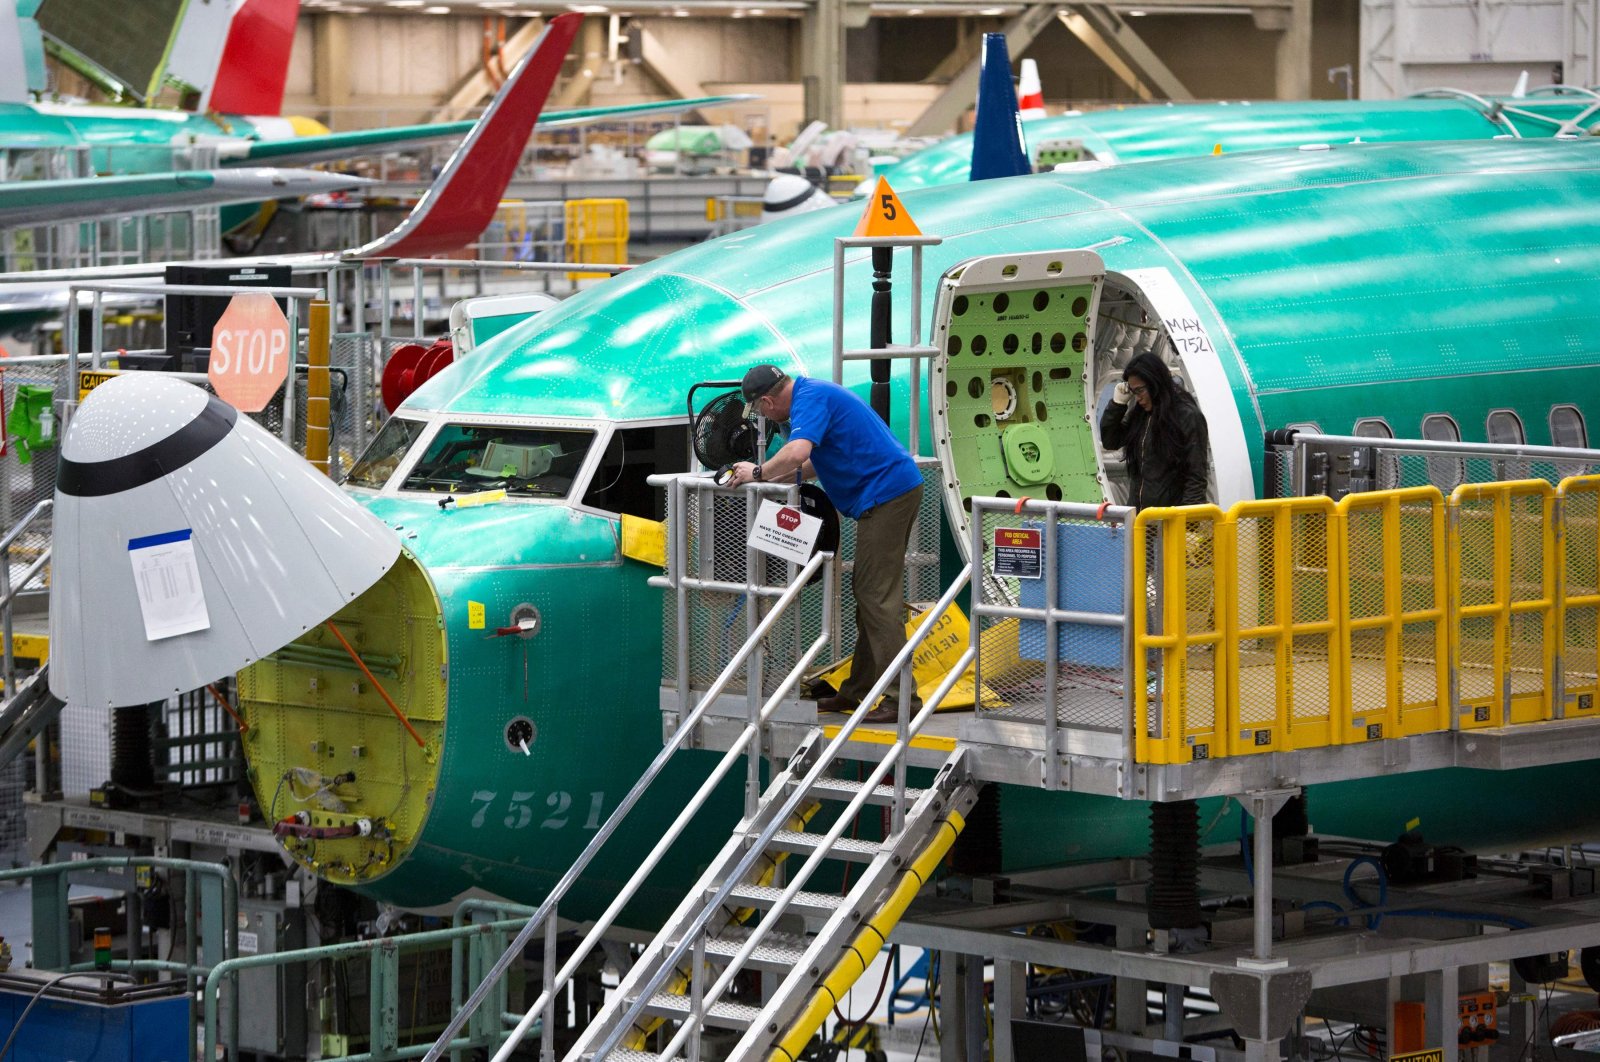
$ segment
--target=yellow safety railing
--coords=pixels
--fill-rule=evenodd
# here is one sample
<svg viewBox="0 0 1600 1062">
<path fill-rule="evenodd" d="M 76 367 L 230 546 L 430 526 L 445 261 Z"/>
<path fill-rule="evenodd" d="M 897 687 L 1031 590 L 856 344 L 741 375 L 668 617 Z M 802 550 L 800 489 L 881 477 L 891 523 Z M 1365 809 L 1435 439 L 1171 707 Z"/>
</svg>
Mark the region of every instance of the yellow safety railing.
<svg viewBox="0 0 1600 1062">
<path fill-rule="evenodd" d="M 1600 713 L 1600 632 L 1600 476 L 1583 476 L 1564 479 L 1557 491 L 1560 516 L 1556 524 L 1561 531 L 1561 577 L 1557 596 L 1563 606 L 1559 614 L 1562 673 L 1566 717 L 1579 717 Z"/>
<path fill-rule="evenodd" d="M 1227 728 L 1231 755 L 1321 746 L 1335 742 L 1339 730 L 1335 722 L 1343 688 L 1338 655 L 1340 624 L 1338 585 L 1339 543 L 1335 527 L 1337 511 L 1332 499 L 1320 496 L 1237 503 L 1226 516 L 1233 551 L 1225 560 L 1233 592 L 1227 595 L 1224 626 L 1228 646 L 1227 669 L 1236 714 Z"/>
<path fill-rule="evenodd" d="M 1349 495 L 1337 504 L 1322 496 L 1241 502 L 1225 513 L 1211 505 L 1145 510 L 1135 520 L 1132 563 L 1134 593 L 1132 681 L 1137 762 L 1159 764 L 1388 739 L 1454 728 L 1494 727 L 1600 714 L 1600 476 L 1579 476 L 1553 487 L 1541 480 L 1462 485 L 1447 499 L 1431 486 Z"/>
<path fill-rule="evenodd" d="M 566 244 L 568 260 L 574 263 L 626 263 L 629 237 L 629 205 L 626 199 L 592 199 L 568 200 L 565 205 Z M 572 272 L 567 274 L 570 280 L 606 278 L 609 273 Z"/>
<path fill-rule="evenodd" d="M 1344 706 L 1341 741 L 1348 743 L 1434 731 L 1449 726 L 1449 600 L 1445 502 L 1438 489 L 1433 486 L 1347 495 L 1337 506 L 1344 559 L 1341 585 Z"/>
<path fill-rule="evenodd" d="M 1458 486 L 1450 497 L 1449 538 L 1455 613 L 1451 663 L 1458 684 L 1456 698 L 1459 728 L 1490 727 L 1552 718 L 1553 713 L 1552 682 L 1556 660 L 1555 609 L 1554 489 L 1542 479 Z"/>
<path fill-rule="evenodd" d="M 1178 763 L 1226 755 L 1227 732 L 1219 724 L 1226 718 L 1227 690 L 1223 661 L 1226 655 L 1221 604 L 1228 596 L 1218 558 L 1226 554 L 1224 513 L 1214 505 L 1175 508 L 1150 508 L 1137 516 L 1132 561 L 1133 586 L 1145 588 L 1143 608 L 1137 604 L 1142 594 L 1135 592 L 1133 677 L 1137 760 L 1148 763 Z"/>
</svg>

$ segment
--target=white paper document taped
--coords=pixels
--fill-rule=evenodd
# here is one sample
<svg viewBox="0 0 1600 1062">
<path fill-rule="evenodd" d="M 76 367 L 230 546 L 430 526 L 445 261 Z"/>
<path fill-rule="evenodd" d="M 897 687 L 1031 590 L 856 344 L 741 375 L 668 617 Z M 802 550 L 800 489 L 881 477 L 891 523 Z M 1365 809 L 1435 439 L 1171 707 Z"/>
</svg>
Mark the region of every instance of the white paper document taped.
<svg viewBox="0 0 1600 1062">
<path fill-rule="evenodd" d="M 823 522 L 820 518 L 805 514 L 795 507 L 765 499 L 761 504 L 749 536 L 749 545 L 760 552 L 802 565 L 809 561 Z"/>
<path fill-rule="evenodd" d="M 153 641 L 206 629 L 210 626 L 190 528 L 176 531 L 130 539 L 128 549 L 147 639 Z"/>
</svg>

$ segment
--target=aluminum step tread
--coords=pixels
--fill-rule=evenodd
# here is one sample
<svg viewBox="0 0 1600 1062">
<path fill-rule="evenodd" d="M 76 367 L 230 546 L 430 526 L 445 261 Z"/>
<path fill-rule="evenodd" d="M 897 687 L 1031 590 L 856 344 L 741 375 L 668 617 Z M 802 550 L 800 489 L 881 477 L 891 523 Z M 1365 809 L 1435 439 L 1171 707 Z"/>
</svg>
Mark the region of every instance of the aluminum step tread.
<svg viewBox="0 0 1600 1062">
<path fill-rule="evenodd" d="M 847 898 L 841 895 L 801 891 L 794 894 L 785 910 L 790 913 L 830 914 L 845 904 Z M 773 907 L 786 891 L 783 887 L 746 884 L 737 886 L 730 892 L 730 901 L 736 901 L 744 905 L 766 909 Z"/>
<path fill-rule="evenodd" d="M 843 800 L 851 800 L 867 786 L 864 782 L 851 779 L 831 777 L 817 779 L 810 791 L 819 797 Z M 894 790 L 892 785 L 881 783 L 872 788 L 871 794 L 867 797 L 867 804 L 888 804 L 893 801 Z M 904 790 L 907 807 L 915 803 L 927 791 L 909 787 Z"/>
<path fill-rule="evenodd" d="M 749 966 L 771 970 L 786 971 L 799 964 L 805 956 L 811 938 L 800 934 L 771 932 L 766 934 L 747 960 Z M 719 937 L 707 940 L 705 950 L 707 956 L 715 960 L 730 960 L 746 945 L 753 931 L 745 927 L 728 927 Z"/>
<path fill-rule="evenodd" d="M 761 1016 L 761 1008 L 742 1004 L 718 1000 L 705 1009 L 706 1024 L 738 1030 L 749 1029 Z M 690 1014 L 691 998 L 687 995 L 662 992 L 652 996 L 646 1006 L 648 1011 L 657 1015 L 681 1020 Z"/>
<path fill-rule="evenodd" d="M 881 846 L 879 842 L 840 837 L 834 841 L 828 852 L 828 857 L 853 862 L 870 862 L 880 854 Z M 826 840 L 825 835 L 785 830 L 774 834 L 773 846 L 788 852 L 813 852 Z"/>
</svg>

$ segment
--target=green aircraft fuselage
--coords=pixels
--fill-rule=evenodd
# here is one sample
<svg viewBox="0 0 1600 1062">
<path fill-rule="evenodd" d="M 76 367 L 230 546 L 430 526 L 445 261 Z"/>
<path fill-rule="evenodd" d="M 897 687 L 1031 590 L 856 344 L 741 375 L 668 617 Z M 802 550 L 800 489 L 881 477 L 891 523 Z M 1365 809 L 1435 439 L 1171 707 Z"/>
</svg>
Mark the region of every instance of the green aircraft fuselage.
<svg viewBox="0 0 1600 1062">
<path fill-rule="evenodd" d="M 440 903 L 473 887 L 527 902 L 543 897 L 659 748 L 663 595 L 645 585 L 649 569 L 621 558 L 616 514 L 594 504 L 610 486 L 592 480 L 617 431 L 684 425 L 684 394 L 695 381 L 735 378 L 758 361 L 825 378 L 831 370 L 832 241 L 856 227 L 856 210 L 839 207 L 749 230 L 670 255 L 590 289 L 490 341 L 415 392 L 370 452 L 366 475 L 382 489 L 351 489 L 358 501 L 394 527 L 408 552 L 409 605 L 356 602 L 340 619 L 365 632 L 365 652 L 396 656 L 398 702 L 437 724 L 442 746 L 422 754 L 358 680 L 312 680 L 268 660 L 243 674 L 250 766 L 264 805 L 284 771 L 311 763 L 331 775 L 359 743 L 358 774 L 391 787 L 365 791 L 349 812 L 396 816 L 396 838 L 317 842 L 294 851 L 319 873 L 407 907 Z M 1600 213 L 1600 143 L 1543 141 L 1358 146 L 1241 154 L 965 184 L 905 195 L 904 205 L 924 231 L 945 239 L 925 252 L 929 280 L 972 256 L 1093 247 L 1108 268 L 1104 302 L 1144 327 L 1207 337 L 1214 354 L 1178 353 L 1210 425 L 1218 500 L 1225 505 L 1260 491 L 1262 432 L 1297 423 L 1340 434 L 1380 418 L 1399 437 L 1418 437 L 1424 416 L 1448 414 L 1466 439 L 1481 439 L 1491 410 L 1513 411 L 1531 444 L 1549 442 L 1554 410 L 1600 417 Z M 1509 773 L 1447 771 L 1315 787 L 1310 817 L 1318 831 L 1390 840 L 1418 817 L 1430 840 L 1496 850 L 1580 834 L 1600 823 L 1600 773 L 1584 765 Z M 1002 794 L 1007 869 L 1144 852 L 1148 809 L 1136 802 L 1009 787 Z M 452 466 L 445 442 L 540 426 L 597 433 L 566 497 L 516 498 L 472 508 L 440 507 L 485 475 L 481 442 Z M 1098 501 L 1115 488 L 1086 413 L 1116 377 L 1109 325 L 1085 352 L 990 348 L 995 361 L 1024 370 L 1065 369 L 1070 386 L 1038 397 L 1081 411 L 1050 488 L 1069 500 Z M 577 918 L 600 908 L 669 821 L 709 755 L 692 752 L 616 839 L 562 913 Z M 660 914 L 680 883 L 715 851 L 738 811 L 730 791 L 641 902 L 639 918 Z M 871 268 L 864 249 L 847 256 L 845 345 L 867 346 Z M 683 446 L 634 451 L 630 475 L 682 469 Z M 908 312 L 909 255 L 896 252 L 896 320 Z M 908 374 L 896 363 L 894 415 L 904 438 Z M 430 476 L 398 489 L 429 451 L 439 458 Z M 532 724 L 526 751 L 506 740 L 518 716 Z M 845 383 L 865 395 L 867 366 L 850 362 Z M 537 633 L 515 633 L 525 605 L 538 610 Z M 428 644 L 422 657 L 396 652 L 397 637 Z M 405 431 L 421 436 L 384 458 Z"/>
<path fill-rule="evenodd" d="M 1048 161 L 1140 162 L 1166 158 L 1241 152 L 1327 143 L 1471 140 L 1516 135 L 1533 139 L 1555 136 L 1569 122 L 1581 133 L 1596 122 L 1590 111 L 1597 100 L 1586 94 L 1483 101 L 1456 96 L 1379 101 L 1276 101 L 1143 105 L 1023 120 L 1022 125 L 1028 150 L 1036 162 L 1052 140 L 1059 144 Z M 896 191 L 968 181 L 973 137 L 967 133 L 953 136 L 909 156 L 883 172 Z"/>
</svg>

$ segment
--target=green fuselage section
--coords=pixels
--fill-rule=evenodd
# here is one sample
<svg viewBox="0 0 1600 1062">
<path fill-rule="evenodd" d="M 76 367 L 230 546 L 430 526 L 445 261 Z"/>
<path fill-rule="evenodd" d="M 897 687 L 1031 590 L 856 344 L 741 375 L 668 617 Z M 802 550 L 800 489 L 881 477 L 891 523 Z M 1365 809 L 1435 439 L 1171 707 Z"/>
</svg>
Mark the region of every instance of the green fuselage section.
<svg viewBox="0 0 1600 1062">
<path fill-rule="evenodd" d="M 1475 101 L 1462 97 L 1367 101 L 1276 101 L 1143 105 L 1031 119 L 1021 123 L 1031 159 L 1052 142 L 1076 142 L 1077 149 L 1058 147 L 1066 161 L 1089 160 L 1117 163 L 1328 144 L 1488 139 L 1514 135 L 1535 139 L 1554 136 L 1565 122 L 1593 123 L 1589 97 L 1548 97 L 1486 102 L 1488 107 L 1512 105 L 1519 113 L 1491 115 Z M 901 191 L 969 180 L 973 135 L 955 135 L 909 156 L 883 172 L 894 188 Z"/>
<path fill-rule="evenodd" d="M 908 193 L 903 202 L 924 231 L 945 239 L 925 252 L 929 279 L 973 255 L 1094 247 L 1115 277 L 1165 275 L 1183 292 L 1217 349 L 1224 399 L 1203 404 L 1215 441 L 1230 432 L 1248 445 L 1212 457 L 1239 463 L 1240 497 L 1259 489 L 1259 441 L 1266 430 L 1300 422 L 1347 434 L 1361 418 L 1383 418 L 1398 436 L 1418 436 L 1424 415 L 1450 414 L 1466 439 L 1481 439 L 1490 409 L 1514 410 L 1532 443 L 1548 442 L 1551 407 L 1574 405 L 1588 421 L 1600 415 L 1600 341 L 1593 323 L 1600 292 L 1600 142 L 1484 142 L 1242 154 L 987 182 Z M 451 662 L 444 763 L 430 818 L 415 852 L 369 888 L 400 904 L 436 903 L 473 886 L 526 901 L 539 899 L 660 747 L 661 595 L 646 586 L 649 568 L 620 559 L 616 520 L 565 505 L 514 501 L 463 511 L 442 510 L 434 497 L 357 492 L 421 560 L 439 590 Z M 683 417 L 684 394 L 694 381 L 735 378 L 757 361 L 820 377 L 831 373 L 832 240 L 853 230 L 857 212 L 841 207 L 739 233 L 671 255 L 590 289 L 491 341 L 419 389 L 402 410 L 422 416 L 649 421 Z M 1390 840 L 1417 817 L 1431 841 L 1494 849 L 1586 834 L 1600 819 L 1600 773 L 1581 765 L 1510 773 L 1451 771 L 1321 786 L 1310 795 L 1316 830 Z M 1005 864 L 1011 868 L 1143 852 L 1148 811 L 1141 803 L 1013 788 L 1004 791 Z M 675 813 L 708 761 L 695 753 L 616 841 L 575 906 L 603 902 Z M 867 346 L 871 273 L 866 251 L 851 251 L 846 266 L 845 346 Z M 712 854 L 736 814 L 730 793 L 659 882 L 679 882 Z M 527 601 L 543 616 L 536 638 L 494 638 L 470 625 L 469 601 L 500 617 Z M 529 757 L 504 745 L 506 719 L 530 716 L 539 731 Z M 902 329 L 910 306 L 908 253 L 896 253 L 894 305 Z M 898 362 L 893 413 L 904 438 L 908 374 Z M 844 381 L 865 395 L 867 366 L 850 362 Z M 526 823 L 505 804 L 511 793 L 535 812 Z M 1222 840 L 1237 826 L 1215 822 L 1214 806 L 1203 814 Z M 924 335 L 931 334 L 931 299 L 923 298 Z"/>
</svg>

